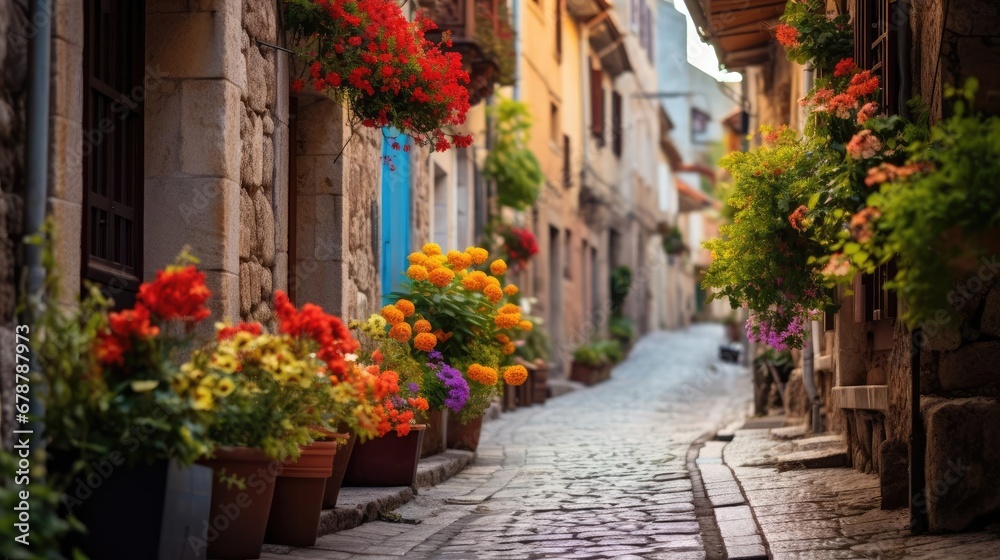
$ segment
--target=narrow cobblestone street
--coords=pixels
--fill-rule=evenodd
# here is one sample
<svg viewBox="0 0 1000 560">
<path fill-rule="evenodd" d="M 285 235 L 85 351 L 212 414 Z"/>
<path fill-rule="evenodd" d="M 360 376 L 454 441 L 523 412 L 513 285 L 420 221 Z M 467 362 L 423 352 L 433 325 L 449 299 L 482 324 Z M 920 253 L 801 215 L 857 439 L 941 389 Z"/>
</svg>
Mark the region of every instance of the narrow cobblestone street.
<svg viewBox="0 0 1000 560">
<path fill-rule="evenodd" d="M 409 558 L 656 558 L 687 559 L 706 558 L 706 549 L 722 550 L 718 538 L 705 533 L 705 516 L 711 517 L 709 506 L 698 506 L 688 468 L 690 447 L 703 435 L 716 430 L 744 413 L 750 380 L 739 368 L 718 362 L 716 353 L 723 332 L 717 325 L 699 325 L 683 331 L 652 334 L 639 342 L 628 359 L 614 370 L 612 380 L 503 417 L 486 425 L 476 462 L 446 483 L 424 491 L 413 501 L 398 510 L 404 523 L 377 522 L 320 538 L 315 548 L 266 553 L 264 559 L 402 556 Z"/>
</svg>

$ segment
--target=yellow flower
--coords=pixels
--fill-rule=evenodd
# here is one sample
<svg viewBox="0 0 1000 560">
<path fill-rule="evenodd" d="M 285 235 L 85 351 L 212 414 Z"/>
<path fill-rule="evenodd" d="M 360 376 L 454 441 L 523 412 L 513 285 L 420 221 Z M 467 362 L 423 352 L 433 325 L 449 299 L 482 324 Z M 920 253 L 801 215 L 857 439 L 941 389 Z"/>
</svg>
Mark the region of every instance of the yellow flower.
<svg viewBox="0 0 1000 560">
<path fill-rule="evenodd" d="M 173 389 L 176 393 L 181 394 L 185 392 L 189 387 L 190 383 L 187 377 L 182 375 L 175 375 L 171 380 L 171 384 Z"/>
<path fill-rule="evenodd" d="M 214 401 L 212 391 L 210 388 L 203 386 L 198 386 L 194 392 L 194 402 L 192 406 L 196 410 L 211 410 L 214 406 Z"/>
<path fill-rule="evenodd" d="M 409 341 L 411 334 L 411 328 L 409 324 L 405 322 L 401 322 L 392 326 L 389 332 L 389 336 L 401 343 Z"/>
<path fill-rule="evenodd" d="M 488 250 L 478 247 L 468 247 L 465 252 L 471 257 L 474 264 L 481 264 L 487 260 L 489 256 Z"/>
<path fill-rule="evenodd" d="M 459 278 L 463 278 L 464 279 L 468 274 L 468 273 L 467 269 L 461 269 L 456 272 Z"/>
<path fill-rule="evenodd" d="M 529 320 L 524 320 L 520 321 L 519 326 L 523 331 L 529 331 L 532 329 L 533 325 Z"/>
<path fill-rule="evenodd" d="M 441 255 L 442 250 L 439 244 L 435 243 L 427 243 L 422 246 L 422 251 L 425 255 L 429 256 L 436 255 Z"/>
<path fill-rule="evenodd" d="M 496 285 L 490 284 L 485 287 L 483 293 L 489 298 L 492 303 L 496 303 L 503 297 L 503 293 L 501 289 Z"/>
<path fill-rule="evenodd" d="M 213 365 L 220 370 L 229 373 L 235 373 L 239 367 L 239 362 L 235 356 L 227 353 L 217 353 L 213 362 Z M 192 372 L 192 376 L 194 376 L 195 372 Z M 201 377 L 195 377 L 196 379 Z"/>
<path fill-rule="evenodd" d="M 407 270 L 407 277 L 413 280 L 420 281 L 428 279 L 428 271 L 426 267 L 422 265 L 410 265 Z"/>
<path fill-rule="evenodd" d="M 213 389 L 214 395 L 221 397 L 225 397 L 231 394 L 235 388 L 235 383 L 231 378 L 225 377 L 218 381 Z"/>
<path fill-rule="evenodd" d="M 420 319 L 415 322 L 413 326 L 413 330 L 418 333 L 427 333 L 433 331 L 432 326 L 429 321 L 424 319 Z"/>
<path fill-rule="evenodd" d="M 506 384 L 516 386 L 523 384 L 527 380 L 528 374 L 527 369 L 521 365 L 516 365 L 505 368 L 503 374 L 503 378 Z"/>
<path fill-rule="evenodd" d="M 434 334 L 428 333 L 421 333 L 416 335 L 413 342 L 416 348 L 425 352 L 429 352 L 434 349 L 437 343 L 437 338 Z"/>
<path fill-rule="evenodd" d="M 502 346 L 502 350 L 503 354 L 508 355 L 513 354 L 516 350 L 516 345 L 512 342 L 508 342 Z"/>
<path fill-rule="evenodd" d="M 517 294 L 519 290 L 517 286 L 513 284 L 508 284 L 504 289 L 504 293 L 509 296 L 513 296 Z"/>
<path fill-rule="evenodd" d="M 521 320 L 520 313 L 500 313 L 494 319 L 495 325 L 499 328 L 503 329 L 512 328 L 517 325 L 518 325 Z"/>
<path fill-rule="evenodd" d="M 386 305 L 381 309 L 381 314 L 389 324 L 394 325 L 398 324 L 404 321 L 404 312 L 392 305 Z"/>
<path fill-rule="evenodd" d="M 442 268 L 437 268 L 431 271 L 429 277 L 430 282 L 436 286 L 441 287 L 445 287 L 453 280 L 455 275 L 454 272 L 447 268 L 441 267 Z"/>
<path fill-rule="evenodd" d="M 411 301 L 404 299 L 400 299 L 394 304 L 396 308 L 402 312 L 405 317 L 410 317 L 415 311 L 415 305 Z"/>
<path fill-rule="evenodd" d="M 495 259 L 490 265 L 490 269 L 493 274 L 498 276 L 504 274 L 507 269 L 507 265 L 504 260 L 500 259 Z"/>
<path fill-rule="evenodd" d="M 424 265 L 428 258 L 424 253 L 418 252 L 414 252 L 409 255 L 408 258 L 409 263 L 413 265 Z"/>
<path fill-rule="evenodd" d="M 521 311 L 520 307 L 514 304 L 508 303 L 501 307 L 497 312 L 501 314 L 520 313 Z"/>
</svg>

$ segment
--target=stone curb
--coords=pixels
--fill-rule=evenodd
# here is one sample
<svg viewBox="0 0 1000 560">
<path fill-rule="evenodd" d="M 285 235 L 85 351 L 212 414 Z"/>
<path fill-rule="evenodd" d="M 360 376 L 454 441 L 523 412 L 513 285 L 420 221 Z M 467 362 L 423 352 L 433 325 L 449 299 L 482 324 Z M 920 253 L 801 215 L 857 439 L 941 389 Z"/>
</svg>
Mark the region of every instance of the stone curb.
<svg viewBox="0 0 1000 560">
<path fill-rule="evenodd" d="M 700 450 L 695 463 L 699 471 L 707 494 L 712 506 L 715 518 L 726 552 L 726 557 L 731 560 L 741 559 L 748 560 L 767 559 L 768 555 L 763 534 L 754 517 L 753 513 L 731 468 L 724 463 L 722 451 L 728 440 L 706 442 Z"/>
<path fill-rule="evenodd" d="M 376 520 L 383 514 L 393 511 L 410 501 L 416 496 L 418 488 L 426 488 L 442 483 L 461 471 L 474 460 L 476 454 L 469 451 L 449 450 L 443 453 L 419 460 L 415 485 L 411 487 L 346 487 L 341 489 L 336 508 L 322 511 L 318 531 L 320 536 L 357 527 L 365 523 Z M 288 547 L 273 547 L 265 544 L 265 551 L 275 552 Z"/>
</svg>

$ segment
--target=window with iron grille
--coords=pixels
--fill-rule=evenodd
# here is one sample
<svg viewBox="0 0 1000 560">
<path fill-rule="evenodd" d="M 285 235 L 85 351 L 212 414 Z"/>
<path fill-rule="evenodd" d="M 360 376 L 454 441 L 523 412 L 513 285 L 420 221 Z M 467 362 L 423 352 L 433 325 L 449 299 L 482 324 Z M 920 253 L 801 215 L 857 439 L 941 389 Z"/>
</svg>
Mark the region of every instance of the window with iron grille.
<svg viewBox="0 0 1000 560">
<path fill-rule="evenodd" d="M 622 152 L 623 132 L 622 127 L 623 123 L 622 116 L 622 96 L 616 91 L 612 91 L 612 151 L 616 157 L 620 157 Z"/>
<path fill-rule="evenodd" d="M 118 306 L 131 305 L 142 277 L 143 187 L 143 119 L 145 32 L 145 2 L 140 0 L 85 0 L 84 73 L 83 164 L 84 202 L 82 241 L 84 279 L 98 283 L 114 297 Z"/>
<path fill-rule="evenodd" d="M 603 147 L 605 143 L 605 121 L 604 108 L 605 100 L 604 95 L 603 74 L 600 67 L 591 67 L 590 83 L 591 107 L 591 131 L 596 143 L 599 148 Z"/>
<path fill-rule="evenodd" d="M 855 62 L 859 67 L 869 70 L 875 75 L 879 77 L 882 90 L 881 108 L 891 114 L 899 112 L 898 69 L 895 56 L 897 47 L 899 25 L 897 19 L 898 2 L 891 0 L 855 0 L 854 11 L 855 46 Z"/>
</svg>

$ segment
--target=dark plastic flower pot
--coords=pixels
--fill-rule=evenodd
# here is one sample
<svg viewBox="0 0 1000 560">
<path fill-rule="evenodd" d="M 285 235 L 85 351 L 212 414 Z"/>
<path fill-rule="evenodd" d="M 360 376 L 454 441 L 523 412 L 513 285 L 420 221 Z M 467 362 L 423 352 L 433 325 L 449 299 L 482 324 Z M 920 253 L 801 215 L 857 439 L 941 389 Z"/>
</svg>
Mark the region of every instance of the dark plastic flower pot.
<svg viewBox="0 0 1000 560">
<path fill-rule="evenodd" d="M 375 487 L 410 486 L 415 482 L 419 455 L 426 426 L 419 424 L 411 427 L 410 433 L 401 437 L 392 431 L 382 437 L 356 444 L 349 461 L 344 481 L 344 486 L 371 486 Z"/>
<path fill-rule="evenodd" d="M 256 559 L 260 556 L 273 497 L 276 477 L 282 464 L 270 458 L 260 449 L 241 447 L 226 447 L 216 450 L 213 458 L 199 462 L 213 469 L 212 503 L 208 529 L 203 537 L 208 542 L 208 558 L 222 560 Z M 224 478 L 235 477 L 243 481 L 243 488 L 228 484 Z"/>
<path fill-rule="evenodd" d="M 264 542 L 299 547 L 309 547 L 315 544 L 317 538 L 319 521 L 327 480 L 332 475 L 333 463 L 337 447 L 336 441 L 318 441 L 302 448 L 302 453 L 298 460 L 285 462 L 281 473 L 277 479 Z"/>
<path fill-rule="evenodd" d="M 105 560 L 133 560 L 140 558 L 155 560 L 205 560 L 207 546 L 202 537 L 208 523 L 211 500 L 212 470 L 199 464 L 185 467 L 164 460 L 153 464 L 129 469 L 106 462 L 107 468 L 98 467 L 90 473 L 82 475 L 70 488 L 64 503 L 87 528 L 87 534 L 76 534 L 65 542 L 67 550 L 77 547 L 90 558 Z"/>
<path fill-rule="evenodd" d="M 355 434 L 336 434 L 330 437 L 340 440 L 336 453 L 333 460 L 333 468 L 331 476 L 327 479 L 323 501 L 323 509 L 331 509 L 336 507 L 339 491 L 342 486 L 347 467 L 357 438 Z"/>
<path fill-rule="evenodd" d="M 448 420 L 447 439 L 447 445 L 449 449 L 455 449 L 471 451 L 476 451 L 480 440 L 483 421 L 482 415 L 464 425 L 458 421 L 457 416 L 449 416 Z"/>
</svg>

